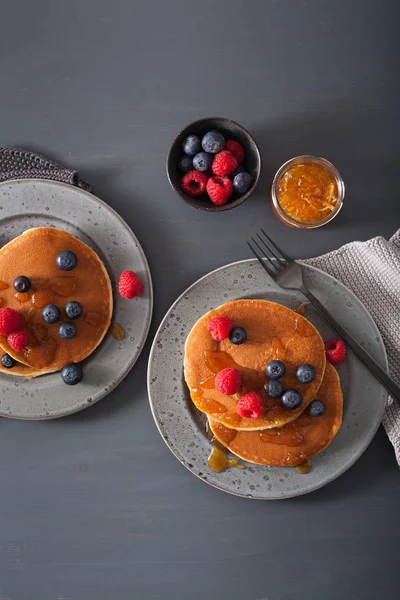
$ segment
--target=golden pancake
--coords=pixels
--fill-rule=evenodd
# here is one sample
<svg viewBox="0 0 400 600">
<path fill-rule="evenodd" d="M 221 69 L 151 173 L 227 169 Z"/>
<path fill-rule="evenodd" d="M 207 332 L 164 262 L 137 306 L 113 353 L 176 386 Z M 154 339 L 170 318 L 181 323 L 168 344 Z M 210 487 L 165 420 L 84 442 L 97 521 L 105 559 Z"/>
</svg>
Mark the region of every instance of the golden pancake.
<svg viewBox="0 0 400 600">
<path fill-rule="evenodd" d="M 228 448 L 232 453 L 249 462 L 270 466 L 293 466 L 301 464 L 326 448 L 335 436 L 342 423 L 342 411 L 343 401 L 339 377 L 333 366 L 327 363 L 324 377 L 317 396 L 325 405 L 324 415 L 313 417 L 304 412 L 295 420 L 281 428 L 271 429 L 263 431 L 239 431 L 227 428 L 218 421 L 209 420 L 210 429 L 219 442 Z"/>
<path fill-rule="evenodd" d="M 27 378 L 31 378 L 42 374 L 41 371 L 18 362 L 15 366 L 10 369 L 5 368 L 0 364 L 0 371 L 8 375 L 20 376 Z"/>
<path fill-rule="evenodd" d="M 248 430 L 257 430 L 282 426 L 298 417 L 315 396 L 321 383 L 325 368 L 325 349 L 321 336 L 311 323 L 291 310 L 279 304 L 261 300 L 236 300 L 223 305 L 200 318 L 191 330 L 185 345 L 184 374 L 193 401 L 198 409 L 229 428 Z M 260 419 L 242 418 L 236 411 L 238 396 L 226 396 L 218 392 L 214 387 L 215 375 L 225 367 L 233 367 L 238 369 L 242 376 L 241 395 L 249 391 L 256 391 L 263 396 L 265 411 Z M 274 359 L 282 360 L 286 366 L 286 375 L 281 379 L 285 389 L 295 388 L 301 392 L 304 401 L 298 409 L 288 410 L 281 405 L 279 399 L 268 398 L 263 388 L 267 380 L 265 369 L 267 363 Z M 222 315 L 229 317 L 234 325 L 242 327 L 247 331 L 247 341 L 240 345 L 233 345 L 228 338 L 220 342 L 215 342 L 207 328 L 208 322 L 215 317 Z M 297 367 L 304 363 L 310 363 L 316 368 L 316 377 L 310 384 L 300 384 L 296 377 Z"/>
<path fill-rule="evenodd" d="M 31 337 L 24 352 L 17 352 L 11 349 L 4 337 L 0 337 L 0 347 L 16 360 L 34 369 L 34 376 L 58 370 L 69 363 L 81 361 L 92 353 L 102 340 L 110 324 L 113 305 L 111 283 L 104 265 L 95 252 L 72 235 L 59 229 L 45 227 L 28 230 L 0 249 L 0 298 L 3 307 L 9 307 L 21 313 L 24 317 L 23 327 L 30 331 Z M 66 340 L 61 338 L 58 333 L 60 323 L 68 320 L 64 312 L 65 303 L 72 300 L 80 302 L 83 308 L 83 316 L 73 322 L 77 325 L 77 335 L 72 339 Z M 75 253 L 78 260 L 77 267 L 70 271 L 62 271 L 57 267 L 56 258 L 62 250 L 69 250 Z M 52 303 L 57 305 L 62 314 L 60 322 L 53 324 L 46 324 L 42 316 L 42 307 Z M 22 274 L 31 280 L 31 289 L 25 294 L 16 295 L 13 285 L 14 278 Z M 19 374 L 17 370 L 9 369 L 8 374 Z"/>
</svg>

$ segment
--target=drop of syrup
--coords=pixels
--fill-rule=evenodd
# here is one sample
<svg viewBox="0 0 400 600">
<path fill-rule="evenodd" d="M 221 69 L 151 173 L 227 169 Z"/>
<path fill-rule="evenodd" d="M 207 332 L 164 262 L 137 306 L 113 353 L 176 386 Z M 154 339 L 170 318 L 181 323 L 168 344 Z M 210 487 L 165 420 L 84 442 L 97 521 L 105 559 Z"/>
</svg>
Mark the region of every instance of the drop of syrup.
<svg viewBox="0 0 400 600">
<path fill-rule="evenodd" d="M 109 328 L 108 333 L 117 340 L 123 340 L 125 337 L 125 332 L 121 325 L 117 323 L 112 323 Z"/>
<path fill-rule="evenodd" d="M 303 463 L 299 465 L 296 466 L 295 469 L 298 473 L 303 474 L 308 474 L 311 468 L 311 462 L 308 460 Z"/>
<path fill-rule="evenodd" d="M 237 459 L 233 458 L 229 458 L 227 455 L 227 450 L 218 442 L 215 439 L 212 444 L 212 450 L 207 462 L 210 469 L 216 473 L 220 473 L 230 468 L 245 469 L 245 465 L 241 464 Z"/>
</svg>

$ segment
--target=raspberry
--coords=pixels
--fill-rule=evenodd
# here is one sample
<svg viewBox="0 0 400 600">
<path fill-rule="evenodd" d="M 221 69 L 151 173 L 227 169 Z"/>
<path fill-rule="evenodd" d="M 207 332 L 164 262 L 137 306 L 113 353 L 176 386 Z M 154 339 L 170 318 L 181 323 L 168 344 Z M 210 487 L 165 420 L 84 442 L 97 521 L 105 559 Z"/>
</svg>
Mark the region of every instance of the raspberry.
<svg viewBox="0 0 400 600">
<path fill-rule="evenodd" d="M 237 141 L 233 140 L 228 140 L 225 145 L 225 149 L 229 151 L 236 159 L 238 164 L 242 163 L 244 161 L 245 155 L 245 151 L 243 147 Z"/>
<path fill-rule="evenodd" d="M 26 346 L 28 341 L 30 337 L 30 333 L 26 330 L 18 330 L 20 331 L 15 331 L 11 333 L 7 336 L 7 342 L 12 349 L 17 352 L 22 352 Z"/>
<path fill-rule="evenodd" d="M 341 364 L 344 360 L 346 356 L 346 347 L 343 341 L 338 339 L 333 339 L 325 343 L 326 359 L 333 365 L 337 366 Z"/>
<path fill-rule="evenodd" d="M 215 378 L 215 389 L 219 392 L 224 395 L 231 395 L 235 394 L 239 391 L 241 384 L 242 379 L 240 374 L 238 370 L 234 368 L 225 368 L 218 373 Z"/>
<path fill-rule="evenodd" d="M 216 155 L 213 161 L 212 166 L 212 170 L 214 174 L 222 176 L 232 174 L 238 166 L 238 163 L 235 157 L 227 150 L 223 150 Z"/>
<path fill-rule="evenodd" d="M 19 328 L 22 322 L 23 318 L 21 314 L 10 308 L 0 308 L 0 335 L 7 335 L 12 332 Z"/>
<path fill-rule="evenodd" d="M 207 176 L 202 172 L 195 170 L 191 170 L 184 175 L 181 180 L 181 186 L 182 190 L 191 196 L 194 197 L 198 196 L 206 192 L 207 182 Z"/>
<path fill-rule="evenodd" d="M 144 288 L 143 283 L 139 277 L 132 271 L 127 270 L 121 273 L 119 280 L 119 293 L 123 298 L 130 299 L 142 295 Z"/>
<path fill-rule="evenodd" d="M 262 415 L 264 410 L 262 397 L 256 392 L 252 391 L 247 393 L 240 398 L 237 404 L 237 411 L 240 416 L 247 418 L 260 418 Z"/>
<path fill-rule="evenodd" d="M 227 338 L 232 328 L 232 324 L 231 320 L 227 317 L 223 316 L 213 318 L 207 325 L 207 328 L 210 332 L 213 339 L 217 341 L 221 341 Z"/>
<path fill-rule="evenodd" d="M 232 193 L 233 188 L 231 180 L 226 176 L 222 177 L 216 176 L 210 178 L 207 183 L 207 192 L 211 200 L 215 205 L 220 206 L 226 204 L 228 200 Z"/>
</svg>

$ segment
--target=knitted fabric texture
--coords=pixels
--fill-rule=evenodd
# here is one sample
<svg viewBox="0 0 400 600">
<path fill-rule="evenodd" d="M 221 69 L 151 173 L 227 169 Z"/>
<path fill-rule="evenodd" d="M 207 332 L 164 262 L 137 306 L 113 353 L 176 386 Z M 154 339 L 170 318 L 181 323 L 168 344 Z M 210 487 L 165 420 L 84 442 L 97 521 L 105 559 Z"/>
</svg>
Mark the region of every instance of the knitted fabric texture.
<svg viewBox="0 0 400 600">
<path fill-rule="evenodd" d="M 387 351 L 390 375 L 400 386 L 400 235 L 400 230 L 388 241 L 381 237 L 374 238 L 365 242 L 355 242 L 348 244 L 337 250 L 317 258 L 310 259 L 305 262 L 322 270 L 333 276 L 347 286 L 364 304 L 372 316 L 381 333 Z M 390 398 L 383 419 L 383 425 L 395 451 L 397 461 L 400 466 L 400 404 Z"/>
<path fill-rule="evenodd" d="M 91 191 L 91 186 L 81 179 L 76 171 L 67 169 L 55 162 L 35 153 L 15 148 L 3 147 L 0 146 L 0 182 L 9 180 L 33 178 L 38 179 L 47 179 L 61 182 L 77 186 L 87 191 Z"/>
</svg>

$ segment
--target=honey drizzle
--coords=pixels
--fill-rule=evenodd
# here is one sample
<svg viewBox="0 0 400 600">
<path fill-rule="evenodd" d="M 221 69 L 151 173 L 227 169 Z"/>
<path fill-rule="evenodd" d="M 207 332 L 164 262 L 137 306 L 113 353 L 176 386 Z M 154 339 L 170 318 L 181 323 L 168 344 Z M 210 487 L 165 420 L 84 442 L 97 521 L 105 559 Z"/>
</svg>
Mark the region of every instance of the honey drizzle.
<svg viewBox="0 0 400 600">
<path fill-rule="evenodd" d="M 227 449 L 220 444 L 216 439 L 212 443 L 212 450 L 207 462 L 210 469 L 216 473 L 220 473 L 230 468 L 237 468 L 242 470 L 246 468 L 245 465 L 241 464 L 236 458 L 229 458 L 227 455 Z"/>
<path fill-rule="evenodd" d="M 123 340 L 125 337 L 125 332 L 121 325 L 117 323 L 112 323 L 109 328 L 108 333 L 117 340 Z"/>
<path fill-rule="evenodd" d="M 293 311 L 301 316 L 304 316 L 306 311 L 307 306 L 311 304 L 311 302 L 309 301 L 305 301 L 301 303 L 297 308 L 293 309 Z"/>
<path fill-rule="evenodd" d="M 294 468 L 300 474 L 308 474 L 311 469 L 311 461 L 307 460 Z"/>
</svg>

